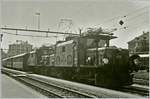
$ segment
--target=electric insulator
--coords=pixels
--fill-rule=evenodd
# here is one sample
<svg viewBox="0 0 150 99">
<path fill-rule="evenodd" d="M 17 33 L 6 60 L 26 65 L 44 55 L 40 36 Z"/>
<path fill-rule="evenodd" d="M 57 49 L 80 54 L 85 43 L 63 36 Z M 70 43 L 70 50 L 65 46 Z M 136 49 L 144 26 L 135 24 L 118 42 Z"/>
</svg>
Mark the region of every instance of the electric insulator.
<svg viewBox="0 0 150 99">
<path fill-rule="evenodd" d="M 121 19 L 119 22 L 120 25 L 123 25 L 124 23 Z"/>
</svg>

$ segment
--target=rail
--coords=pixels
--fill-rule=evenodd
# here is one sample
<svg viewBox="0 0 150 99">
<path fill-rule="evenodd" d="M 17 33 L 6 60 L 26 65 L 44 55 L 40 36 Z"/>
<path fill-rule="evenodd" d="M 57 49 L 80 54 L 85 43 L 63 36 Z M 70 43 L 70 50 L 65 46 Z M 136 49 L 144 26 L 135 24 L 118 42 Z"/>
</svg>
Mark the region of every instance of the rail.
<svg viewBox="0 0 150 99">
<path fill-rule="evenodd" d="M 9 69 L 5 68 L 7 69 L 3 69 L 2 71 L 15 78 L 16 79 L 21 79 L 22 81 L 23 82 L 38 90 L 39 91 L 49 97 L 54 97 L 61 98 L 59 97 L 71 98 L 106 98 L 110 97 L 119 98 L 124 98 L 126 97 L 131 98 L 135 98 L 144 97 L 138 94 L 139 93 L 132 94 L 128 92 L 126 92 L 115 90 L 93 86 L 88 85 L 74 82 L 64 80 L 50 77 L 48 77 L 40 75 L 27 73 Z M 54 94 L 52 93 L 53 91 L 54 93 Z M 16 72 L 18 73 L 15 73 Z M 41 88 L 38 88 L 39 87 Z"/>
<path fill-rule="evenodd" d="M 149 96 L 149 89 L 147 88 L 135 86 L 126 86 L 122 88 L 121 91 L 122 91 L 134 94 L 138 94 L 142 96 Z"/>
<path fill-rule="evenodd" d="M 36 90 L 37 90 L 43 94 L 50 98 L 96 98 L 96 96 L 91 95 L 78 91 L 71 89 L 61 86 L 50 83 L 45 82 L 41 80 L 32 78 L 27 76 L 23 74 L 19 74 L 17 75 L 11 72 L 5 70 L 5 71 L 2 72 L 5 73 L 10 76 L 15 78 L 15 79 L 20 81 L 25 84 L 31 87 Z"/>
</svg>

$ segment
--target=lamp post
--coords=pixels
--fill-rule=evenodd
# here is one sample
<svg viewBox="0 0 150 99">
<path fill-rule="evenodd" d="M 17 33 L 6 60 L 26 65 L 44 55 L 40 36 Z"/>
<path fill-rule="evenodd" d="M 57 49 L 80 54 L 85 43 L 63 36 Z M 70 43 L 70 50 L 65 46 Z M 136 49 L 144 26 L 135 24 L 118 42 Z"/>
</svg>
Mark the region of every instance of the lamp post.
<svg viewBox="0 0 150 99">
<path fill-rule="evenodd" d="M 38 30 L 40 30 L 40 14 L 41 13 L 37 12 L 34 14 L 37 15 L 38 19 Z"/>
</svg>

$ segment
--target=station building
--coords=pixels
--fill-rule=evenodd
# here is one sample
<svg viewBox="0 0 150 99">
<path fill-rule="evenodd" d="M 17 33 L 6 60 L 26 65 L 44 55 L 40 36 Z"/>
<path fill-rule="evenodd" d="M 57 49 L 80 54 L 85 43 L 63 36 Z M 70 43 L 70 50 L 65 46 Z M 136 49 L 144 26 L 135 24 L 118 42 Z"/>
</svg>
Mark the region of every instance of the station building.
<svg viewBox="0 0 150 99">
<path fill-rule="evenodd" d="M 26 41 L 18 40 L 16 40 L 16 43 L 12 44 L 9 45 L 8 55 L 9 57 L 12 56 L 24 53 L 27 53 L 33 50 L 32 49 L 33 46 Z"/>
<path fill-rule="evenodd" d="M 143 34 L 137 37 L 136 37 L 132 40 L 128 42 L 128 47 L 130 55 L 131 54 L 136 54 L 134 53 L 141 54 L 148 54 L 149 52 L 149 32 L 145 32 L 147 33 L 143 32 Z"/>
</svg>

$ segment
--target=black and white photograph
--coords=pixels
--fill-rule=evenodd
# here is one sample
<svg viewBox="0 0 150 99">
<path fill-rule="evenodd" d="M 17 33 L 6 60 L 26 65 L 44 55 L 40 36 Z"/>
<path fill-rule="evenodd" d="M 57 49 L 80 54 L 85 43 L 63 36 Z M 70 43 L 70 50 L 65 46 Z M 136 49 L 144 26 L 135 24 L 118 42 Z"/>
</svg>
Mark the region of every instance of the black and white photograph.
<svg viewBox="0 0 150 99">
<path fill-rule="evenodd" d="M 1 69 L 0 78 L 0 97 L 3 98 L 149 98 L 149 47 L 150 17 L 149 19 L 150 11 L 150 0 L 0 0 L 0 71 Z"/>
</svg>

